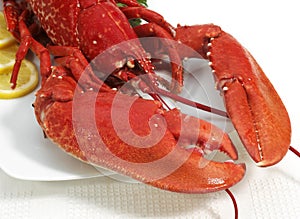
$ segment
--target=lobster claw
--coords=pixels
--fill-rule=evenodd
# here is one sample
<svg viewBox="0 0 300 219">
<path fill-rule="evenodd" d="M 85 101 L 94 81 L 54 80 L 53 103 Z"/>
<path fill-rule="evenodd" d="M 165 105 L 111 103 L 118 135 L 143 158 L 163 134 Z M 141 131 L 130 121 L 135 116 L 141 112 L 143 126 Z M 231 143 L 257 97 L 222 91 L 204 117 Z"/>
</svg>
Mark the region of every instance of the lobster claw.
<svg viewBox="0 0 300 219">
<path fill-rule="evenodd" d="M 74 116 L 82 109 L 84 113 L 78 113 L 79 116 L 84 115 L 75 125 L 75 131 L 81 151 L 93 153 L 85 153 L 85 159 L 92 164 L 110 169 L 156 187 L 170 191 L 188 193 L 207 193 L 226 189 L 236 184 L 243 178 L 245 171 L 245 165 L 228 162 L 223 163 L 206 160 L 203 156 L 203 151 L 220 150 L 232 158 L 237 160 L 237 154 L 235 149 L 226 133 L 209 123 L 183 114 L 178 110 L 162 111 L 156 102 L 135 98 L 132 105 L 133 98 L 125 95 L 110 93 L 99 93 L 96 98 L 95 112 L 101 112 L 101 116 L 97 117 L 95 130 L 87 121 L 86 115 L 92 113 L 86 113 L 87 109 L 92 107 L 89 94 L 79 101 Z M 97 138 L 91 141 L 97 143 L 93 149 L 85 136 L 97 136 L 99 132 L 101 139 L 101 143 Z M 197 145 L 196 149 L 184 149 L 190 145 Z M 130 106 L 130 110 L 126 110 L 125 106 Z M 89 130 L 88 134 L 83 130 Z"/>
<path fill-rule="evenodd" d="M 35 110 L 38 121 L 48 138 L 74 157 L 91 164 L 109 169 L 162 189 L 179 192 L 192 193 L 206 193 L 226 189 L 239 182 L 245 174 L 245 165 L 231 162 L 217 162 L 205 159 L 203 155 L 206 150 L 218 150 L 223 152 L 233 159 L 237 159 L 237 153 L 227 134 L 213 125 L 197 118 L 185 115 L 176 109 L 168 111 L 162 109 L 158 102 L 137 97 L 125 95 L 114 91 L 98 92 L 91 90 L 84 91 L 77 87 L 75 80 L 61 68 L 54 67 L 51 77 L 48 77 L 41 89 L 36 93 Z M 192 144 L 198 146 L 193 149 L 188 149 L 184 147 Z M 60 92 L 66 93 L 69 98 L 61 98 Z"/>
<path fill-rule="evenodd" d="M 178 163 L 181 159 L 186 159 L 181 166 L 172 173 L 164 178 L 151 182 L 152 185 L 162 188 L 166 186 L 169 186 L 168 190 L 189 193 L 204 193 L 217 191 L 229 188 L 234 185 L 242 179 L 246 169 L 245 164 L 236 164 L 230 161 L 223 163 L 205 159 L 203 156 L 203 151 L 207 150 L 211 151 L 216 150 L 220 151 L 228 155 L 231 159 L 235 160 L 238 158 L 236 150 L 232 144 L 227 134 L 225 133 L 217 127 L 205 121 L 182 113 L 177 108 L 164 113 L 164 117 L 167 123 L 168 128 L 175 138 L 180 147 L 176 149 L 180 153 L 175 153 L 174 160 L 167 163 Z M 192 151 L 187 151 L 181 147 L 192 144 L 198 146 Z"/>
<path fill-rule="evenodd" d="M 289 117 L 284 105 L 273 86 L 251 54 L 230 35 L 221 30 L 218 26 L 210 25 L 202 25 L 204 26 L 182 27 L 177 28 L 177 37 L 183 37 L 183 34 L 187 35 L 187 31 L 196 33 L 198 31 L 194 36 L 193 42 L 198 41 L 198 48 L 187 40 L 183 42 L 191 46 L 206 58 L 207 58 L 214 74 L 217 86 L 224 98 L 226 110 L 230 118 L 249 154 L 258 166 L 270 166 L 276 164 L 284 157 L 288 150 L 290 144 L 291 134 L 291 127 Z"/>
<path fill-rule="evenodd" d="M 78 120 L 78 124 L 79 132 L 75 130 L 80 147 L 82 151 L 96 151 L 97 153 L 85 153 L 85 158 L 89 163 L 110 169 L 156 187 L 170 191 L 188 193 L 205 193 L 223 190 L 232 186 L 239 182 L 243 177 L 245 173 L 245 165 L 228 162 L 223 163 L 219 162 L 209 161 L 204 158 L 202 151 L 209 150 L 219 150 L 225 153 L 233 159 L 237 159 L 237 154 L 235 149 L 226 133 L 209 123 L 198 119 L 181 114 L 179 110 L 162 111 L 158 107 L 157 103 L 139 98 L 135 99 L 133 105 L 129 104 L 133 97 L 122 95 L 107 93 L 100 93 L 97 97 L 95 112 L 101 112 L 101 118 L 96 118 L 96 134 L 81 132 L 81 130 L 94 130 L 90 126 L 91 123 L 87 123 L 86 113 L 78 113 L 84 117 Z M 84 136 L 96 136 L 99 132 L 103 142 L 100 143 L 97 139 L 91 141 L 98 142 L 96 148 L 92 148 L 90 143 L 85 140 Z M 89 95 L 85 95 L 83 102 L 77 105 L 90 108 L 89 103 Z M 192 144 L 199 146 L 194 149 L 185 149 L 184 147 Z M 128 115 L 125 106 L 131 105 Z M 126 125 L 128 116 L 131 129 Z M 114 102 L 113 107 L 110 103 Z"/>
</svg>

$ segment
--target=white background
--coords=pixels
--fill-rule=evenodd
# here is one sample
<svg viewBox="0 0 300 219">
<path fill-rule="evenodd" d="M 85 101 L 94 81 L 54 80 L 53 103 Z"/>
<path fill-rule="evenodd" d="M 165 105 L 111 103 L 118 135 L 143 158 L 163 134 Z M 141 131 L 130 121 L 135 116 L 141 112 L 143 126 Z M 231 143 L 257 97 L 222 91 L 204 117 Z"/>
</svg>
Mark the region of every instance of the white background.
<svg viewBox="0 0 300 219">
<path fill-rule="evenodd" d="M 161 218 L 233 218 L 231 202 L 225 194 L 220 193 L 205 195 L 189 195 L 175 194 L 162 191 L 140 184 L 128 184 L 105 178 L 90 179 L 77 181 L 51 182 L 36 182 L 17 180 L 0 171 L 0 211 L 1 218 L 50 218 L 54 217 L 67 218 L 80 218 L 84 217 L 99 218 L 137 218 L 142 217 Z M 275 87 L 287 108 L 292 124 L 292 145 L 300 151 L 300 108 L 298 102 L 299 72 L 299 64 L 300 38 L 299 23 L 300 17 L 299 8 L 296 0 L 276 1 L 264 1 L 260 0 L 242 1 L 225 0 L 205 1 L 187 0 L 183 1 L 167 0 L 148 0 L 149 8 L 161 13 L 171 24 L 196 24 L 213 23 L 221 26 L 223 30 L 231 34 L 236 38 L 251 52 L 263 69 Z M 300 214 L 299 197 L 300 188 L 299 161 L 293 154 L 289 153 L 280 164 L 274 167 L 263 169 L 256 168 L 247 156 L 241 156 L 247 164 L 248 171 L 244 180 L 232 189 L 239 203 L 240 218 L 299 218 Z"/>
</svg>

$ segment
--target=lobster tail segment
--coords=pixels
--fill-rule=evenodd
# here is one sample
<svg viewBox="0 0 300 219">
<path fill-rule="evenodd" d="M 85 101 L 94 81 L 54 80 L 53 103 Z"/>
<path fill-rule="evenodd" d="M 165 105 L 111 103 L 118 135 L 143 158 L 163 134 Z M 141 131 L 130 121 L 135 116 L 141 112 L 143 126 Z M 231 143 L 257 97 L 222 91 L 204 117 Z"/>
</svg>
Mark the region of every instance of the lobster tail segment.
<svg viewBox="0 0 300 219">
<path fill-rule="evenodd" d="M 220 36 L 211 39 L 208 50 L 210 64 L 213 70 L 219 90 L 223 94 L 227 112 L 242 141 L 250 155 L 259 167 L 270 166 L 279 162 L 287 152 L 290 144 L 291 134 L 291 127 L 289 117 L 284 105 L 273 86 L 260 67 L 250 53 L 237 42 L 233 37 L 223 31 Z"/>
</svg>

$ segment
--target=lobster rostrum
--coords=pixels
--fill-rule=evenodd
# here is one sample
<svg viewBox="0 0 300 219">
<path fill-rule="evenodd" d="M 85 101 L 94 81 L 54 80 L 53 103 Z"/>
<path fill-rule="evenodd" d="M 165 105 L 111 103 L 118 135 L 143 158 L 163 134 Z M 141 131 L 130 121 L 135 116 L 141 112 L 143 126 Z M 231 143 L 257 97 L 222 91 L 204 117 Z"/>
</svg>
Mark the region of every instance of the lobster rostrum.
<svg viewBox="0 0 300 219">
<path fill-rule="evenodd" d="M 290 121 L 285 108 L 274 88 L 250 53 L 231 36 L 212 24 L 204 25 L 172 27 L 162 16 L 140 5 L 134 0 L 107 1 L 95 0 L 84 0 L 48 1 L 30 0 L 26 1 L 53 44 L 45 48 L 37 39 L 32 38 L 34 28 L 28 27 L 28 13 L 24 12 L 18 1 L 3 0 L 9 28 L 20 41 L 20 45 L 16 63 L 20 63 L 30 47 L 39 57 L 41 62 L 42 87 L 36 94 L 35 109 L 36 117 L 47 137 L 57 144 L 64 150 L 77 158 L 97 166 L 108 168 L 154 186 L 171 191 L 191 193 L 204 193 L 226 189 L 241 181 L 245 172 L 245 165 L 226 162 L 207 161 L 203 155 L 205 149 L 222 151 L 234 160 L 239 157 L 227 134 L 215 126 L 197 118 L 183 114 L 177 109 L 165 109 L 158 95 L 168 95 L 176 99 L 177 95 L 166 92 L 156 86 L 162 79 L 155 75 L 154 67 L 143 44 L 134 39 L 153 36 L 177 41 L 191 48 L 204 58 L 209 60 L 217 85 L 223 96 L 227 112 L 249 154 L 259 166 L 270 166 L 280 161 L 289 149 L 291 134 Z M 138 86 L 153 95 L 154 100 L 145 100 L 140 97 L 124 94 L 114 89 L 115 78 L 126 81 L 134 78 L 140 73 L 146 73 L 146 79 L 138 82 Z M 176 82 L 169 86 L 172 91 L 179 92 L 183 83 L 182 68 L 177 61 L 195 55 L 189 50 L 179 51 L 171 45 L 166 54 L 175 62 L 171 64 L 172 75 Z M 106 62 L 96 63 L 105 69 L 113 68 L 117 70 L 108 78 L 108 82 L 101 80 L 87 64 L 106 50 L 124 41 L 128 42 L 123 50 L 111 50 L 111 56 Z M 148 23 L 132 28 L 128 20 L 134 18 L 144 19 Z M 49 52 L 55 56 L 60 66 L 51 66 Z M 190 144 L 196 145 L 195 149 L 185 149 Z M 116 3 L 125 3 L 125 7 L 119 8 Z M 14 75 L 18 72 L 18 64 L 15 65 Z M 114 121 L 119 121 L 117 132 Z M 128 117 L 126 121 L 122 117 L 125 113 Z M 87 109 L 92 109 L 91 113 L 87 113 Z M 138 148 L 131 145 L 143 145 Z M 11 82 L 15 84 L 15 76 Z M 127 60 L 122 58 L 125 53 Z M 126 141 L 121 136 L 127 136 Z"/>
</svg>

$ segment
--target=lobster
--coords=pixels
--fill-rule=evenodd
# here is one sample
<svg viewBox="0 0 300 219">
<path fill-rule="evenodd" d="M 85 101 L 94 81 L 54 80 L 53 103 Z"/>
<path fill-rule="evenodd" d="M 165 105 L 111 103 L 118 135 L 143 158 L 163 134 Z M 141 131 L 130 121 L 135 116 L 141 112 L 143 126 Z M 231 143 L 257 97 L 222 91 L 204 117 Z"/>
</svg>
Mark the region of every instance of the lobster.
<svg viewBox="0 0 300 219">
<path fill-rule="evenodd" d="M 173 27 L 161 15 L 142 6 L 136 0 L 104 1 L 100 0 L 64 1 L 25 1 L 32 12 L 24 9 L 24 1 L 4 0 L 4 8 L 9 29 L 20 42 L 20 48 L 18 52 L 11 82 L 15 86 L 19 64 L 30 48 L 41 59 L 40 68 L 42 79 L 41 88 L 36 94 L 36 100 L 34 104 L 36 117 L 46 136 L 68 153 L 81 160 L 92 164 L 110 169 L 156 187 L 170 191 L 190 193 L 205 193 L 227 189 L 242 180 L 246 169 L 245 165 L 227 162 L 208 161 L 204 156 L 206 150 L 218 150 L 227 154 L 231 159 L 236 160 L 238 156 L 236 150 L 227 134 L 215 126 L 203 120 L 185 114 L 176 109 L 167 108 L 160 95 L 164 95 L 189 104 L 189 101 L 176 95 L 183 85 L 183 67 L 179 64 L 181 60 L 199 55 L 208 60 L 216 80 L 217 87 L 223 96 L 227 113 L 222 113 L 214 109 L 201 107 L 229 117 L 251 157 L 260 166 L 270 166 L 279 162 L 290 148 L 291 128 L 288 114 L 278 94 L 251 54 L 230 35 L 217 26 L 211 24 L 203 25 Z M 172 60 L 171 69 L 174 80 L 169 84 L 155 74 L 154 67 L 145 45 L 138 41 L 139 37 L 154 37 L 168 40 L 165 54 Z M 154 100 L 147 100 L 135 95 L 128 95 L 126 91 L 119 90 L 119 85 L 130 80 L 134 81 L 141 90 L 150 94 Z M 36 19 L 38 19 L 52 45 L 44 47 L 39 40 L 39 34 L 34 38 Z M 148 22 L 132 28 L 128 20 L 133 18 L 140 18 Z M 158 83 L 165 83 L 172 92 L 168 92 L 158 87 Z M 108 51 L 108 55 L 100 63 L 96 57 Z M 51 66 L 51 52 L 59 66 Z M 93 64 L 101 69 L 92 69 L 89 63 L 93 60 L 97 60 Z M 180 44 L 191 48 L 181 50 L 175 49 Z M 125 42 L 125 46 L 120 50 L 113 46 Z M 104 73 L 106 80 L 100 78 L 102 69 L 111 73 Z M 162 43 L 153 43 L 156 51 L 160 47 Z M 125 7 L 118 7 L 117 3 L 125 4 Z M 197 145 L 191 150 L 188 145 Z M 179 44 L 172 44 L 172 40 Z"/>
</svg>

